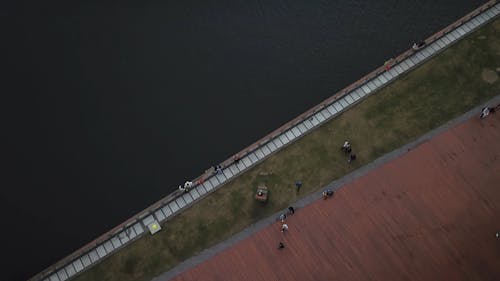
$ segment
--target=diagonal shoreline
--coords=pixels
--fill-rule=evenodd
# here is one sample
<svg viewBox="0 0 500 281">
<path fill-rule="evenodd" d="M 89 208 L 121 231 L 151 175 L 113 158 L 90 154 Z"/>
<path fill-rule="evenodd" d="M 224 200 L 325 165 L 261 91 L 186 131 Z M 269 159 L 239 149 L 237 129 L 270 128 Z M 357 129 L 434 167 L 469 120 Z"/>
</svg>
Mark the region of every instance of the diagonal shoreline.
<svg viewBox="0 0 500 281">
<path fill-rule="evenodd" d="M 128 221 L 124 224 L 124 228 L 129 227 L 136 229 L 137 230 L 133 233 L 135 234 L 140 231 L 135 238 L 131 239 L 131 241 L 137 239 L 143 235 L 146 231 L 148 223 L 147 222 L 155 218 L 160 220 L 161 221 L 156 214 L 153 214 L 151 210 L 147 211 L 149 212 L 139 214 L 134 220 L 130 221 Z M 101 258 L 106 259 L 110 253 L 111 254 L 115 252 L 112 250 L 108 253 L 106 249 L 102 246 L 108 239 L 110 240 L 115 237 L 112 235 L 114 234 L 117 236 L 123 233 L 123 225 L 116 228 L 111 231 L 112 232 L 110 236 L 106 236 L 104 240 L 105 242 L 102 242 L 101 246 L 101 249 L 105 249 L 99 251 L 104 251 L 104 256 L 103 254 Z M 189 202 L 186 201 L 189 201 L 184 199 L 180 198 L 182 199 L 176 199 L 177 202 L 176 205 L 177 206 L 181 205 L 178 202 L 183 202 L 186 204 L 175 211 L 179 211 L 183 210 L 188 207 L 191 206 L 193 200 Z M 339 188 L 342 184 L 342 180 L 347 180 L 346 176 L 339 180 L 331 183 L 333 188 Z M 247 168 L 253 167 L 255 165 L 259 163 L 262 159 L 258 159 L 258 156 L 256 161 L 252 160 L 251 161 Z M 200 198 L 204 197 L 209 194 L 210 194 L 211 190 L 206 190 L 209 188 L 203 188 L 205 191 L 205 195 L 201 194 L 201 192 L 195 192 L 200 195 Z M 321 105 L 319 106 L 320 110 L 314 111 L 313 109 L 312 111 L 308 113 L 313 115 L 317 114 L 321 114 Z M 355 176 L 357 172 L 358 173 L 362 172 L 364 168 L 351 172 L 350 176 Z M 220 180 L 215 180 L 221 185 L 225 183 L 228 179 L 225 175 L 225 181 L 224 179 Z M 322 123 L 318 122 L 315 124 L 311 122 L 312 126 L 312 127 L 308 129 L 313 129 L 321 124 Z M 101 242 L 93 242 L 90 247 L 93 247 L 98 248 L 98 246 Z M 86 255 L 93 252 L 93 250 L 89 251 L 85 249 L 84 248 L 83 255 Z M 60 276 L 56 278 L 59 278 L 54 280 L 66 280 L 64 275 Z M 305 115 L 300 118 L 306 117 L 305 121 L 303 119 L 303 122 L 308 122 L 309 115 Z M 162 199 L 159 203 L 160 205 L 165 204 L 165 199 Z M 72 278 L 67 276 L 67 275 L 71 275 L 63 268 L 67 278 Z M 359 93 L 360 93 L 360 89 L 361 88 L 357 88 L 353 91 Z M 232 174 L 236 175 L 240 173 L 247 170 L 241 170 L 237 172 L 239 173 L 234 173 Z M 399 73 L 398 66 L 396 66 L 394 72 Z M 376 161 L 367 165 L 366 168 L 368 170 L 369 166 L 376 162 Z M 71 266 L 71 262 L 69 265 L 70 265 L 73 271 L 76 266 L 76 265 Z M 114 250 L 118 250 L 121 249 L 124 245 L 120 247 L 118 247 Z M 357 81 L 360 83 L 365 83 L 368 81 Z M 157 204 L 155 204 L 153 209 L 154 209 L 158 208 Z M 302 201 L 302 200 L 300 201 L 298 203 L 299 208 Z M 210 185 L 213 189 L 216 187 L 211 184 Z M 101 252 L 99 252 L 97 257 L 101 256 Z M 407 70 L 412 69 L 412 68 L 407 65 L 408 66 Z M 261 225 L 259 224 L 262 222 L 258 222 L 260 223 L 255 224 L 255 226 Z M 390 157 L 391 154 L 384 156 L 385 157 Z M 342 108 L 338 113 L 343 112 Z M 255 157 L 256 157 L 254 152 L 254 154 L 249 154 L 254 156 Z M 415 64 L 414 67 L 415 67 L 420 64 Z M 361 90 L 362 91 L 366 94 L 365 90 Z M 353 106 L 356 102 L 352 102 Z M 289 140 L 288 140 L 291 144 L 293 142 Z M 283 147 L 284 146 L 286 145 L 282 143 Z M 337 98 L 339 97 L 335 97 L 335 101 Z M 323 110 L 325 110 L 325 107 L 323 107 Z M 310 197 L 314 199 L 314 196 Z M 93 264 L 89 265 L 93 267 Z M 426 141 L 424 140 L 426 139 L 422 140 L 420 141 Z M 384 77 L 386 77 L 385 75 L 384 73 Z M 97 250 L 95 250 L 96 252 L 97 254 Z M 79 260 L 78 257 L 77 260 Z M 47 280 L 49 280 L 48 277 Z M 390 81 L 389 79 L 388 82 Z M 249 158 L 250 160 L 250 155 Z"/>
<path fill-rule="evenodd" d="M 500 94 L 486 102 L 473 108 L 464 114 L 447 122 L 443 125 L 423 135 L 416 140 L 382 156 L 358 169 L 324 186 L 322 189 L 329 188 L 336 190 L 340 189 L 348 184 L 391 161 L 404 155 L 413 149 L 454 127 L 455 127 L 473 118 L 478 118 L 481 109 L 487 106 L 492 106 L 500 104 Z M 188 259 L 172 269 L 152 279 L 152 281 L 166 281 L 208 260 L 218 254 L 249 237 L 259 231 L 276 222 L 276 218 L 284 211 L 280 211 L 249 226 L 239 233 L 224 241 L 206 250 L 195 256 Z M 321 190 L 320 190 L 297 201 L 293 206 L 299 209 L 319 200 L 321 200 Z"/>
</svg>

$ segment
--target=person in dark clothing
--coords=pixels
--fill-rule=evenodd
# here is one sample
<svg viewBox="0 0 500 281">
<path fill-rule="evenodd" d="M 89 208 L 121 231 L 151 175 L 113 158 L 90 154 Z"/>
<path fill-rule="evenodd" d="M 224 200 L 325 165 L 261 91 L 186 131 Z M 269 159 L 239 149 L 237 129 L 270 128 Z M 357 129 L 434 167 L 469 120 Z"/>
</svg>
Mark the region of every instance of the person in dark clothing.
<svg viewBox="0 0 500 281">
<path fill-rule="evenodd" d="M 328 197 L 332 197 L 334 195 L 334 191 L 331 189 L 327 189 L 325 190 L 324 190 L 322 194 L 323 198 L 323 199 L 327 199 Z"/>
<path fill-rule="evenodd" d="M 300 181 L 296 181 L 295 186 L 296 184 L 297 192 L 299 192 L 302 185 L 302 182 Z"/>
<path fill-rule="evenodd" d="M 286 218 L 286 214 L 285 213 L 281 213 L 283 214 L 280 214 L 279 219 L 283 224 Z"/>
<path fill-rule="evenodd" d="M 356 154 L 352 153 L 353 154 L 350 154 L 348 161 L 349 163 L 356 159 Z"/>
<path fill-rule="evenodd" d="M 346 154 L 351 152 L 352 150 L 350 142 L 346 140 L 341 148 Z"/>
<path fill-rule="evenodd" d="M 284 244 L 281 242 L 279 242 L 278 249 L 282 249 L 285 248 Z"/>
<path fill-rule="evenodd" d="M 295 212 L 294 207 L 290 206 L 289 208 L 288 206 L 288 210 L 290 214 L 294 214 L 294 210 Z"/>
</svg>

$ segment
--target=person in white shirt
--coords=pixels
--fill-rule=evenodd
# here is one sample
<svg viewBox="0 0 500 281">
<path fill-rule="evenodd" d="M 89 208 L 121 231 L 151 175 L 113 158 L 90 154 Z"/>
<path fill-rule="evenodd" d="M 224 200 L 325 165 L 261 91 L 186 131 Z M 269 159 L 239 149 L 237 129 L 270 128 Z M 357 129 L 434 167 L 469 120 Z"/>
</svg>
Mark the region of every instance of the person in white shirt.
<svg viewBox="0 0 500 281">
<path fill-rule="evenodd" d="M 288 230 L 288 225 L 286 224 L 282 224 L 281 232 L 289 231 Z"/>
</svg>

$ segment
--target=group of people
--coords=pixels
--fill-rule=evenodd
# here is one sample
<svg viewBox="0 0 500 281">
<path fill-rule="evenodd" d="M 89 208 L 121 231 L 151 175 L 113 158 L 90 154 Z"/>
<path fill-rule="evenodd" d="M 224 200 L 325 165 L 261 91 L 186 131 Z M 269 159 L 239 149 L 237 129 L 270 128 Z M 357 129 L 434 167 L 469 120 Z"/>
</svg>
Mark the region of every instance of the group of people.
<svg viewBox="0 0 500 281">
<path fill-rule="evenodd" d="M 280 223 L 284 223 L 284 222 L 287 217 L 287 215 L 291 215 L 294 214 L 295 210 L 293 206 L 292 206 L 288 207 L 288 208 L 286 213 L 281 213 L 279 217 L 279 220 L 282 222 Z"/>
<path fill-rule="evenodd" d="M 286 220 L 287 216 L 292 215 L 295 213 L 295 209 L 293 206 L 289 206 L 291 207 L 288 207 L 287 212 L 281 213 L 278 218 L 281 224 L 281 232 L 286 233 L 284 232 L 288 231 L 288 224 L 285 223 L 285 218 Z M 279 242 L 278 247 L 278 249 L 282 249 L 285 248 L 285 244 L 282 243 L 284 242 Z"/>
<path fill-rule="evenodd" d="M 183 185 L 179 185 L 178 189 L 186 193 L 190 191 L 194 185 L 193 182 L 189 181 L 186 181 Z M 222 173 L 223 171 L 223 166 L 224 165 L 221 164 L 213 166 L 213 170 L 212 173 L 213 175 Z M 199 185 L 204 183 L 205 179 L 203 177 L 196 181 L 196 185 Z M 209 171 L 204 171 L 207 172 Z"/>
<path fill-rule="evenodd" d="M 352 152 L 352 148 L 350 142 L 346 140 L 341 148 L 342 151 L 344 151 L 344 153 L 348 155 L 348 163 L 349 163 L 356 159 L 356 154 Z"/>
<path fill-rule="evenodd" d="M 193 182 L 189 181 L 187 181 L 183 184 L 185 185 L 179 185 L 179 190 L 180 190 L 187 193 L 187 191 L 188 193 L 193 185 Z"/>
<path fill-rule="evenodd" d="M 289 206 L 291 207 L 288 207 L 287 212 L 282 213 L 279 217 L 279 221 L 281 222 L 281 232 L 285 232 L 288 231 L 289 226 L 285 223 L 285 219 L 286 219 L 288 215 L 291 215 L 295 213 L 295 209 L 293 206 Z M 281 245 L 281 242 L 280 243 Z"/>
</svg>

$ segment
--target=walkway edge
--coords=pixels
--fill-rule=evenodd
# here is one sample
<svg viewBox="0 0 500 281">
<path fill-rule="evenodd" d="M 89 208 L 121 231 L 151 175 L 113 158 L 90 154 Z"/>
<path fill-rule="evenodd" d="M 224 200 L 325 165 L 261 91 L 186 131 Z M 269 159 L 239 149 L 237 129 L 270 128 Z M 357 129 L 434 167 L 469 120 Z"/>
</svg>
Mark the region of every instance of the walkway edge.
<svg viewBox="0 0 500 281">
<path fill-rule="evenodd" d="M 337 190 L 363 176 L 375 169 L 391 161 L 404 155 L 413 149 L 417 147 L 449 129 L 459 125 L 472 118 L 478 118 L 482 108 L 495 105 L 500 104 L 500 94 L 485 103 L 477 106 L 465 113 L 455 118 L 432 130 L 418 138 L 414 141 L 384 155 L 337 180 L 333 181 L 312 194 L 295 202 L 294 206 L 298 209 L 305 207 L 305 206 L 322 198 L 322 190 L 326 188 Z M 170 270 L 152 279 L 152 281 L 164 281 L 169 280 L 209 259 L 219 253 L 231 247 L 237 243 L 247 238 L 266 227 L 276 222 L 276 218 L 284 211 L 280 211 L 267 218 L 261 220 L 256 223 L 251 225 L 225 241 L 221 242 L 214 246 L 201 252 L 201 253 L 182 262 L 177 266 Z"/>
</svg>

